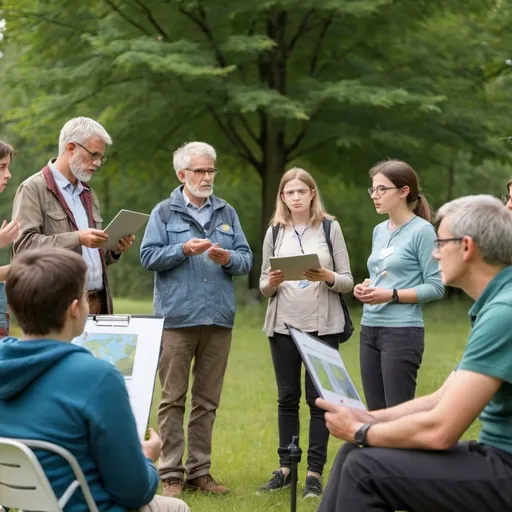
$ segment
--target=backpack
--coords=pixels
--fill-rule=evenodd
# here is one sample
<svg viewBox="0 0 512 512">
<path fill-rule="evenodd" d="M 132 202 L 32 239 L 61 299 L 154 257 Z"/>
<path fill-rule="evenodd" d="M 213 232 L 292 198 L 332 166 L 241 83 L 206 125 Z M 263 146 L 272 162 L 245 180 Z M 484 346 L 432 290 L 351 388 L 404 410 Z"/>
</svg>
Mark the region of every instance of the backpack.
<svg viewBox="0 0 512 512">
<path fill-rule="evenodd" d="M 345 321 L 344 331 L 340 333 L 340 344 L 346 342 L 350 338 L 353 333 L 354 329 L 349 310 L 342 293 L 338 293 L 343 312 Z M 326 240 L 331 258 L 333 262 L 333 268 L 335 267 L 334 260 L 333 248 L 330 236 L 332 220 L 328 219 L 324 219 L 322 223 Z M 273 250 L 274 251 L 275 245 L 280 228 L 278 224 L 277 226 L 272 226 Z"/>
</svg>

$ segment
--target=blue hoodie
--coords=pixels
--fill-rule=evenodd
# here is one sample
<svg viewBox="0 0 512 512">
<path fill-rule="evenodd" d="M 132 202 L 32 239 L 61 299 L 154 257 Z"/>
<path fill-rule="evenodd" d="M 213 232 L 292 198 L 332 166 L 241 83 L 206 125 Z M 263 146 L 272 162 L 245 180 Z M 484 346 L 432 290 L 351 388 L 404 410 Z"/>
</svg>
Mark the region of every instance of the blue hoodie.
<svg viewBox="0 0 512 512">
<path fill-rule="evenodd" d="M 88 350 L 73 344 L 46 339 L 31 341 L 21 341 L 14 338 L 0 339 L 0 437 L 36 439 L 55 443 L 70 451 L 78 460 L 100 511 L 123 512 L 132 508 L 140 508 L 152 500 L 159 482 L 158 473 L 153 463 L 143 455 L 123 377 L 114 366 L 93 356 Z M 70 468 L 59 456 L 40 451 L 37 455 L 58 498 L 74 478 Z M 73 496 L 65 510 L 75 512 L 88 511 L 79 489 Z"/>
</svg>

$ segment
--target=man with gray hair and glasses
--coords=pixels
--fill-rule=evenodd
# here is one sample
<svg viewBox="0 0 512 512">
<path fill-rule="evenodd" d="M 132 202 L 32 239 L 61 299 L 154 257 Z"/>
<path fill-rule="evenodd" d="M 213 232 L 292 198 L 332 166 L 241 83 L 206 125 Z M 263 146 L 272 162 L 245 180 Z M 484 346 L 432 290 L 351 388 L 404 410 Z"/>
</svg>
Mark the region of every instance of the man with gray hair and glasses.
<svg viewBox="0 0 512 512">
<path fill-rule="evenodd" d="M 444 512 L 453 511 L 478 512 L 512 511 L 512 213 L 504 208 L 498 199 L 483 194 L 454 200 L 441 207 L 437 215 L 439 226 L 433 255 L 440 262 L 443 284 L 463 289 L 475 302 L 468 313 L 472 328 L 460 362 L 441 387 L 430 395 L 420 397 L 392 408 L 367 412 L 331 404 L 321 399 L 316 404 L 326 410 L 326 421 L 331 434 L 346 441 L 335 461 L 319 512 L 386 511 Z M 478 441 L 459 442 L 460 438 L 478 416 L 482 425 Z"/>
<path fill-rule="evenodd" d="M 43 169 L 25 180 L 18 188 L 13 205 L 13 218 L 20 222 L 20 234 L 12 246 L 14 254 L 26 249 L 42 247 L 58 247 L 72 250 L 82 255 L 87 263 L 88 267 L 87 290 L 91 314 L 110 314 L 114 311 L 107 277 L 107 266 L 118 261 L 121 254 L 131 246 L 135 237 L 131 235 L 118 241 L 116 250 L 104 251 L 101 247 L 109 237 L 102 231 L 102 222 L 98 198 L 88 183 L 106 160 L 105 151 L 106 145 L 112 145 L 112 139 L 102 125 L 93 119 L 82 117 L 72 119 L 65 124 L 60 133 L 59 140 L 58 157 L 51 159 Z"/>
<path fill-rule="evenodd" d="M 177 497 L 184 490 L 184 473 L 188 488 L 214 494 L 226 494 L 228 489 L 214 480 L 210 473 L 212 432 L 223 384 L 231 342 L 235 313 L 235 300 L 232 277 L 249 274 L 252 263 L 252 254 L 235 210 L 223 200 L 213 195 L 213 186 L 217 171 L 215 164 L 217 156 L 214 147 L 202 142 L 191 142 L 180 147 L 174 154 L 173 163 L 176 174 L 181 183 L 168 198 L 157 205 L 152 211 L 141 246 L 141 261 L 144 268 L 155 272 L 154 313 L 165 317 L 159 373 L 162 392 L 158 415 L 159 429 L 163 442 L 159 470 L 165 496 Z M 183 426 L 186 397 L 192 360 L 194 359 L 191 410 L 188 425 L 188 456 L 184 466 L 183 461 L 185 443 Z"/>
</svg>

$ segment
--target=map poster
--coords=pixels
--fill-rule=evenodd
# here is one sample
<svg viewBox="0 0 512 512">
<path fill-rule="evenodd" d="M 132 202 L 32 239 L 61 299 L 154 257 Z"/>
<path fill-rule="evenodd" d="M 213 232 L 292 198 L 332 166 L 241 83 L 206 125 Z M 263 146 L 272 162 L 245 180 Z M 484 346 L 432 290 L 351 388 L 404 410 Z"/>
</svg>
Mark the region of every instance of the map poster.
<svg viewBox="0 0 512 512">
<path fill-rule="evenodd" d="M 125 316 L 104 315 L 106 316 L 89 316 L 83 334 L 72 341 L 87 349 L 97 357 L 114 365 L 124 377 L 137 426 L 139 437 L 143 441 L 147 429 L 152 401 L 160 351 L 164 319 L 160 317 L 136 315 Z"/>
<path fill-rule="evenodd" d="M 302 358 L 320 396 L 331 403 L 345 405 L 364 410 L 367 408 L 362 401 L 352 380 L 349 375 L 342 358 L 338 350 L 324 343 L 311 335 L 291 326 L 287 325 L 291 335 L 298 348 Z"/>
</svg>

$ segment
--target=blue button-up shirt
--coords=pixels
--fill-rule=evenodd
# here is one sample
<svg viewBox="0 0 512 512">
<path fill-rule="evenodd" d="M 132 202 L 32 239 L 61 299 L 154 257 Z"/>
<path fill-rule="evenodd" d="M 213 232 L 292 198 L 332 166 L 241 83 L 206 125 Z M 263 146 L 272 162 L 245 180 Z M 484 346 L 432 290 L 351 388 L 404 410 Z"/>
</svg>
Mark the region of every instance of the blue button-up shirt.
<svg viewBox="0 0 512 512">
<path fill-rule="evenodd" d="M 185 204 L 187 208 L 187 212 L 203 227 L 210 221 L 212 214 L 212 207 L 210 198 L 207 198 L 204 204 L 199 208 L 191 202 L 185 191 L 183 187 L 182 193 Z"/>
<path fill-rule="evenodd" d="M 80 198 L 83 187 L 80 180 L 74 185 L 58 171 L 53 162 L 50 161 L 48 164 L 57 185 L 75 219 L 77 225 L 79 229 L 89 229 L 89 224 L 86 210 Z M 102 265 L 99 250 L 82 246 L 82 254 L 88 266 L 87 291 L 95 291 L 103 289 Z"/>
</svg>

